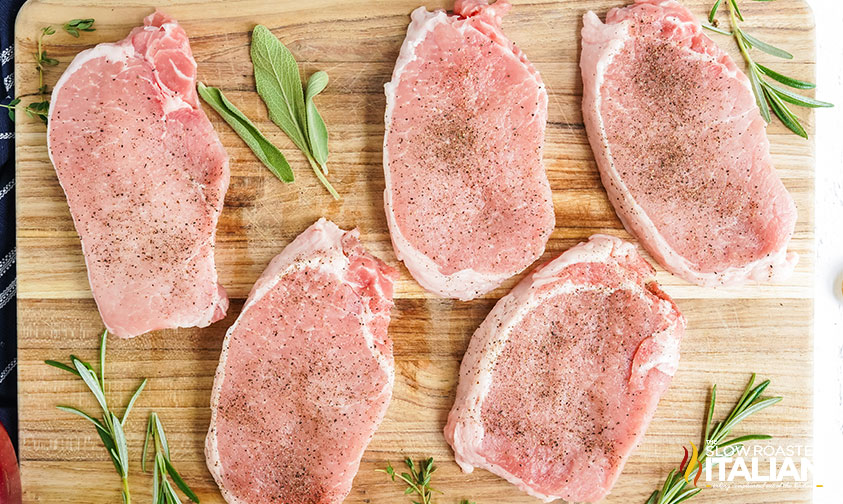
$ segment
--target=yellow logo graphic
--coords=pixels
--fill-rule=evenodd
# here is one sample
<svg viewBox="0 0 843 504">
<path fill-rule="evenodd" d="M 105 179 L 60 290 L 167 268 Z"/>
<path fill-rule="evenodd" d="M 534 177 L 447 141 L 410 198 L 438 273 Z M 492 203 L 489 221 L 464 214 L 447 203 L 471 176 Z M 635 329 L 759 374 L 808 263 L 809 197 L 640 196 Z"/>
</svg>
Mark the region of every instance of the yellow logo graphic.
<svg viewBox="0 0 843 504">
<path fill-rule="evenodd" d="M 698 450 L 696 446 L 691 442 L 692 450 L 692 455 L 690 460 L 684 472 L 684 478 L 687 483 L 690 483 L 689 478 L 694 469 L 699 466 L 698 459 Z M 696 487 L 696 484 L 702 471 L 700 467 L 694 480 L 694 484 Z M 686 458 L 687 456 L 687 448 L 686 450 Z"/>
</svg>

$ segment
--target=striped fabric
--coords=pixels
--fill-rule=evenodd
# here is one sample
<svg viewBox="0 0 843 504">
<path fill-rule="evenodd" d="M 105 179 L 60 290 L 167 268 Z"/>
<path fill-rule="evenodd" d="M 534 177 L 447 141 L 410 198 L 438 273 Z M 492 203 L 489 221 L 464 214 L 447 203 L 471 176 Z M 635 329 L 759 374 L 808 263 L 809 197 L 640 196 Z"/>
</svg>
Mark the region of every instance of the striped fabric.
<svg viewBox="0 0 843 504">
<path fill-rule="evenodd" d="M 16 324 L 16 275 L 15 271 L 16 253 L 15 245 L 14 168 L 14 125 L 9 119 L 5 108 L 0 113 L 0 419 L 9 434 L 17 450 L 17 443 Z M 13 61 L 14 19 L 24 0 L 0 0 L 0 86 L 0 103 L 9 103 L 14 96 L 14 66 Z"/>
</svg>

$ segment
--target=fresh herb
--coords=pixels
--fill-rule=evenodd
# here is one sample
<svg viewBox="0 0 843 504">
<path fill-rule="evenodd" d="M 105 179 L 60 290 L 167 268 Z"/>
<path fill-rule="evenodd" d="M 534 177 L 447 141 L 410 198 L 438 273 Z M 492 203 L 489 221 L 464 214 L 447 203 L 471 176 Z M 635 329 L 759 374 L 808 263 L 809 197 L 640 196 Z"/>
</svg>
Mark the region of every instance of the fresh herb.
<svg viewBox="0 0 843 504">
<path fill-rule="evenodd" d="M 230 102 L 218 88 L 205 86 L 201 81 L 197 86 L 199 95 L 223 118 L 250 148 L 269 170 L 284 182 L 289 183 L 294 181 L 294 175 L 290 166 L 283 154 L 271 143 L 245 115 Z"/>
<path fill-rule="evenodd" d="M 328 155 L 328 135 L 326 126 L 323 119 L 317 109 L 313 99 L 327 87 L 329 79 L 327 73 L 323 71 L 318 71 L 311 75 L 308 80 L 305 92 L 306 110 L 306 122 L 308 130 L 308 138 L 313 157 L 323 170 L 326 175 L 328 171 L 326 163 Z"/>
<path fill-rule="evenodd" d="M 26 105 L 24 110 L 29 118 L 39 118 L 45 125 L 48 121 L 49 107 L 50 103 L 47 97 L 48 89 L 44 81 L 44 69 L 48 66 L 56 66 L 59 60 L 49 57 L 44 46 L 44 37 L 57 33 L 52 26 L 43 27 L 37 39 L 37 50 L 33 56 L 35 61 L 39 80 L 38 93 L 40 100 Z M 79 31 L 96 31 L 93 27 L 94 19 L 75 19 L 63 24 L 63 29 L 75 37 L 79 37 Z M 0 104 L 0 107 L 8 109 L 10 120 L 15 121 L 15 108 L 21 101 L 20 97 L 13 99 L 9 104 Z"/>
<path fill-rule="evenodd" d="M 119 417 L 109 408 L 105 394 L 105 362 L 107 331 L 103 331 L 101 338 L 99 356 L 99 375 L 94 369 L 92 365 L 74 355 L 70 356 L 71 366 L 58 361 L 48 360 L 44 363 L 71 373 L 81 378 L 94 396 L 103 411 L 101 420 L 74 407 L 59 405 L 58 409 L 77 415 L 93 423 L 112 461 L 117 472 L 121 476 L 123 502 L 127 504 L 131 503 L 128 479 L 129 460 L 127 444 L 124 429 L 129 413 L 147 382 L 146 378 L 142 381 L 130 399 L 121 417 Z"/>
<path fill-rule="evenodd" d="M 385 470 L 379 469 L 375 471 L 386 473 L 390 477 L 393 482 L 398 478 L 407 484 L 407 489 L 404 491 L 405 495 L 416 494 L 422 499 L 418 504 L 432 504 L 432 496 L 434 492 L 440 492 L 430 487 L 431 475 L 438 469 L 434 465 L 434 459 L 431 457 L 424 461 L 420 461 L 418 470 L 412 459 L 408 457 L 404 461 L 410 472 L 404 472 L 397 474 L 389 462 Z"/>
<path fill-rule="evenodd" d="M 16 105 L 20 104 L 21 98 L 15 98 L 7 104 L 0 104 L 0 107 L 7 109 L 10 120 L 14 122 L 15 120 L 15 111 Z"/>
<path fill-rule="evenodd" d="M 32 118 L 37 118 L 46 124 L 48 119 L 49 102 L 46 97 L 47 91 L 47 87 L 44 81 L 44 68 L 47 66 L 54 66 L 58 64 L 58 60 L 49 57 L 44 47 L 43 40 L 45 36 L 49 36 L 55 34 L 55 30 L 50 26 L 45 26 L 41 31 L 37 40 L 37 51 L 34 56 L 39 79 L 39 83 L 38 92 L 41 100 L 30 104 L 26 106 L 25 111 L 28 116 Z"/>
<path fill-rule="evenodd" d="M 412 500 L 413 504 L 432 504 L 433 493 L 438 493 L 442 494 L 443 492 L 432 488 L 430 485 L 432 474 L 438 469 L 434 464 L 434 459 L 431 457 L 425 460 L 419 461 L 418 469 L 412 459 L 408 457 L 404 461 L 410 472 L 397 473 L 390 463 L 387 463 L 386 469 L 378 469 L 375 471 L 387 474 L 393 482 L 398 479 L 404 482 L 407 486 L 404 492 L 405 495 L 416 494 L 421 500 Z M 459 504 L 476 504 L 476 503 L 463 498 Z"/>
<path fill-rule="evenodd" d="M 711 394 L 705 418 L 704 436 L 701 453 L 698 453 L 696 447 L 692 444 L 694 455 L 689 462 L 686 454 L 678 468 L 671 470 L 661 489 L 654 491 L 645 504 L 677 504 L 691 498 L 703 490 L 695 486 L 707 463 L 707 456 L 729 446 L 734 450 L 740 449 L 746 441 L 771 439 L 770 435 L 752 434 L 726 439 L 737 424 L 751 415 L 781 401 L 781 397 L 762 398 L 761 395 L 771 382 L 766 380 L 753 388 L 756 375 L 753 373 L 740 398 L 725 420 L 712 424 L 716 398 L 716 385 L 712 386 Z"/>
<path fill-rule="evenodd" d="M 181 504 L 180 500 L 168 478 L 168 475 L 178 488 L 192 501 L 198 504 L 200 501 L 198 497 L 185 482 L 173 465 L 170 458 L 170 452 L 163 426 L 157 413 L 152 412 L 149 417 L 143 449 L 141 465 L 144 472 L 146 472 L 146 461 L 148 457 L 149 443 L 151 439 L 154 452 L 153 459 L 154 463 L 153 474 L 153 504 Z"/>
<path fill-rule="evenodd" d="M 331 185 L 325 176 L 327 172 L 327 132 L 324 122 L 316 109 L 313 98 L 327 86 L 328 78 L 324 72 L 317 72 L 308 80 L 307 105 L 297 63 L 290 51 L 264 25 L 257 25 L 253 31 L 251 51 L 257 90 L 267 107 L 270 119 L 281 128 L 299 149 L 303 152 L 317 177 L 335 199 L 339 199 L 339 195 Z"/>
<path fill-rule="evenodd" d="M 68 33 L 74 37 L 79 38 L 79 32 L 82 31 L 88 32 L 95 31 L 94 25 L 95 20 L 90 18 L 88 19 L 74 19 L 68 22 L 63 25 L 63 29 Z"/>
<path fill-rule="evenodd" d="M 733 36 L 749 69 L 749 78 L 757 104 L 765 121 L 769 123 L 771 119 L 770 109 L 792 132 L 806 139 L 807 133 L 795 114 L 788 108 L 787 103 L 807 108 L 833 107 L 833 104 L 804 96 L 770 82 L 768 78 L 795 89 L 814 89 L 815 84 L 788 77 L 755 62 L 750 55 L 750 49 L 755 48 L 773 56 L 784 59 L 793 59 L 793 55 L 788 52 L 760 40 L 742 30 L 739 23 L 745 20 L 738 6 L 738 0 L 725 0 L 732 28 L 731 32 L 719 28 L 715 15 L 723 0 L 716 0 L 708 16 L 709 24 L 702 24 L 705 28 L 721 34 Z M 771 0 L 754 0 L 758 1 L 773 1 Z"/>
</svg>

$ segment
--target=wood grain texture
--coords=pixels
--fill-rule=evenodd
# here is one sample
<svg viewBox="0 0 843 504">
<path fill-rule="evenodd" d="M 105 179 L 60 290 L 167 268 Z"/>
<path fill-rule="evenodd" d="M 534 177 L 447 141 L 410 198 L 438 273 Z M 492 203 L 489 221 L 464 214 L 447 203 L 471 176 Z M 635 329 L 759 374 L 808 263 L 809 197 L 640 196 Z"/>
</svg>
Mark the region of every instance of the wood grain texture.
<svg viewBox="0 0 843 504">
<path fill-rule="evenodd" d="M 241 309 L 243 299 L 272 256 L 321 215 L 348 229 L 358 225 L 365 246 L 396 267 L 382 207 L 383 83 L 389 79 L 416 0 L 205 1 L 171 0 L 156 4 L 181 22 L 189 34 L 202 82 L 219 87 L 286 153 L 298 177 L 294 185 L 284 185 L 272 176 L 212 110 L 205 108 L 231 157 L 232 182 L 217 232 L 217 267 L 233 302 L 227 318 L 206 329 L 162 331 L 127 341 L 111 340 L 108 392 L 116 405 L 124 402 L 142 377 L 151 379 L 127 427 L 130 447 L 133 497 L 148 503 L 152 478 L 141 473 L 139 462 L 145 415 L 158 410 L 167 427 L 176 464 L 205 503 L 223 502 L 204 464 L 203 443 L 210 416 L 209 395 L 224 333 Z M 772 392 L 785 396 L 783 403 L 758 416 L 742 429 L 775 434 L 774 446 L 810 444 L 812 394 L 813 146 L 774 122 L 768 128 L 777 169 L 798 204 L 799 218 L 791 248 L 802 255 L 796 273 L 784 284 L 703 290 L 659 270 L 658 279 L 689 319 L 680 368 L 644 440 L 631 459 L 607 503 L 643 502 L 682 455 L 681 444 L 698 440 L 708 386 L 717 382 L 723 403 L 733 401 L 751 371 L 773 379 Z M 63 195 L 47 155 L 43 125 L 23 117 L 16 125 L 17 173 L 20 446 L 25 502 L 119 503 L 119 482 L 94 431 L 80 419 L 55 410 L 56 403 L 95 407 L 79 381 L 41 363 L 46 358 L 64 358 L 72 351 L 93 361 L 102 324 L 91 296 L 78 239 Z M 406 457 L 435 456 L 438 462 L 437 485 L 447 493 L 436 502 L 447 504 L 467 496 L 481 504 L 538 502 L 486 471 L 461 474 L 441 433 L 455 390 L 459 361 L 472 333 L 494 304 L 522 275 L 479 300 L 467 303 L 440 299 L 423 292 L 402 266 L 390 332 L 395 343 L 396 383 L 392 405 L 365 456 L 347 503 L 406 503 L 400 488 L 373 470 Z M 578 61 L 581 15 L 590 8 L 601 14 L 623 0 L 563 1 L 515 2 L 503 28 L 540 70 L 550 94 L 545 163 L 553 192 L 557 223 L 543 260 L 549 259 L 597 231 L 628 238 L 602 189 L 582 123 Z M 264 106 L 256 95 L 248 53 L 250 29 L 258 22 L 268 25 L 295 54 L 306 74 L 321 68 L 330 74 L 331 84 L 317 100 L 330 132 L 330 179 L 344 197 L 332 202 L 284 134 L 268 121 Z M 61 63 L 47 70 L 46 81 L 51 87 L 76 53 L 99 42 L 119 40 L 152 9 L 150 0 L 30 0 L 19 16 L 16 29 L 17 90 L 31 99 L 38 78 L 30 62 L 38 29 L 79 17 L 96 17 L 97 31 L 75 39 L 61 32 L 47 39 L 49 53 Z M 792 76 L 812 80 L 814 73 L 814 41 L 812 13 L 800 0 L 772 4 L 745 2 L 746 25 L 761 39 L 789 49 L 796 59 L 774 65 Z M 694 502 L 801 503 L 810 501 L 810 490 L 754 487 L 706 490 Z M 708 0 L 685 1 L 701 17 L 711 5 Z M 798 110 L 810 135 L 814 126 L 811 111 Z M 736 54 L 730 39 L 715 35 L 716 41 Z M 438 0 L 427 7 L 452 7 Z"/>
</svg>

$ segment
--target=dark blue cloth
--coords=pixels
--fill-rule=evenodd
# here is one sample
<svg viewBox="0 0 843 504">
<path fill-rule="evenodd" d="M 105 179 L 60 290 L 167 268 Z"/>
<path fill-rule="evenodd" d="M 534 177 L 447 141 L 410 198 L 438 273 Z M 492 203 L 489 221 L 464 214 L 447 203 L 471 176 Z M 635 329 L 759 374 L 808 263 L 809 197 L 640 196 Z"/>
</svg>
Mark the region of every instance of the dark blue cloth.
<svg viewBox="0 0 843 504">
<path fill-rule="evenodd" d="M 0 111 L 0 421 L 6 429 L 17 450 L 17 400 L 16 365 L 17 361 L 16 326 L 16 270 L 14 186 L 14 126 L 5 109 Z M 0 93 L 0 103 L 8 104 L 14 96 L 14 64 L 13 60 L 14 20 L 24 0 L 0 0 Z"/>
</svg>

